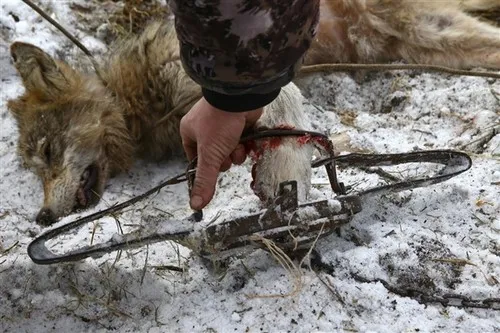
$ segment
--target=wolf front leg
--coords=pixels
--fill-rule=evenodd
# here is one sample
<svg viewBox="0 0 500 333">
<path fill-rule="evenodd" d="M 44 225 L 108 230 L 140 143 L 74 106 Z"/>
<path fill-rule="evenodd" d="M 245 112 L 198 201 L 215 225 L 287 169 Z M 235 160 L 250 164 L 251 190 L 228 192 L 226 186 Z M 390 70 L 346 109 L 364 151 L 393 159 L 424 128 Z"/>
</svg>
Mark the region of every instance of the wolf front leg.
<svg viewBox="0 0 500 333">
<path fill-rule="evenodd" d="M 252 187 L 255 193 L 264 202 L 271 200 L 278 194 L 280 183 L 285 181 L 296 180 L 298 185 L 298 200 L 304 200 L 309 192 L 311 181 L 311 161 L 313 148 L 296 137 L 276 137 L 274 138 L 260 139 L 252 142 L 251 155 L 255 162 L 252 171 L 253 178 Z M 303 97 L 300 91 L 292 82 L 291 83 L 282 88 L 280 95 L 269 105 L 265 107 L 264 112 L 254 128 L 259 129 L 274 129 L 278 128 L 289 129 L 310 130 L 310 123 L 306 115 L 303 111 Z"/>
</svg>

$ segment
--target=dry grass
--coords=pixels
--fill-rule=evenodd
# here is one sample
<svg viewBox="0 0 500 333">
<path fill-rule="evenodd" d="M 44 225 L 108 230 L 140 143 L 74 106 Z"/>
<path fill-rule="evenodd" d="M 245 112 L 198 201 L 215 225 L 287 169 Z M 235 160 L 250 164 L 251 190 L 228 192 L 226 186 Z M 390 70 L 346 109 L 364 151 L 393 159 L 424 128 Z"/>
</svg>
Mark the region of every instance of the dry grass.
<svg viewBox="0 0 500 333">
<path fill-rule="evenodd" d="M 470 261 L 471 260 L 456 258 L 435 258 L 437 259 L 432 259 L 432 261 L 437 262 L 448 263 L 453 265 L 464 266 L 468 265 L 476 267 L 481 273 L 489 285 L 492 286 L 498 284 L 498 280 L 493 276 L 489 276 L 482 270 L 480 266 Z"/>
<path fill-rule="evenodd" d="M 250 238 L 257 242 L 262 242 L 263 244 L 269 252 L 285 270 L 288 273 L 293 284 L 293 289 L 289 292 L 285 294 L 258 295 L 252 294 L 247 294 L 246 296 L 251 299 L 254 298 L 283 298 L 297 295 L 301 290 L 303 285 L 302 276 L 302 272 L 300 266 L 296 266 L 292 259 L 279 247 L 271 240 L 256 234 Z"/>
<path fill-rule="evenodd" d="M 79 4 L 73 4 L 69 6 L 79 18 L 80 26 L 91 33 L 95 33 L 104 24 L 108 24 L 102 37 L 107 45 L 117 39 L 125 38 L 131 35 L 140 33 L 150 21 L 166 19 L 171 14 L 169 8 L 164 4 L 157 0 L 125 0 L 121 1 L 113 0 L 92 0 L 83 5 Z"/>
<path fill-rule="evenodd" d="M 170 13 L 170 12 L 167 6 L 163 5 L 156 0 L 125 0 L 123 8 L 112 14 L 109 20 L 113 30 L 118 36 L 116 37 L 124 37 L 130 34 L 136 34 L 142 31 L 149 22 L 156 19 L 165 19 Z M 103 0 L 95 0 L 99 2 Z"/>
</svg>

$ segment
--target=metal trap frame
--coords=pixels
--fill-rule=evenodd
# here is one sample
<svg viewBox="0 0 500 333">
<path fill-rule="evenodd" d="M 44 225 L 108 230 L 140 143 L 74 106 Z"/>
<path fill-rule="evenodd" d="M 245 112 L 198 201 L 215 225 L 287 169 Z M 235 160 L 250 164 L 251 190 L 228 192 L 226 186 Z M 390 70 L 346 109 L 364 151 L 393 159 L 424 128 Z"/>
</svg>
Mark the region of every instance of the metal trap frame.
<svg viewBox="0 0 500 333">
<path fill-rule="evenodd" d="M 70 232 L 107 215 L 114 214 L 158 191 L 165 186 L 187 181 L 190 189 L 194 178 L 195 170 L 189 167 L 185 173 L 168 180 L 135 198 L 45 232 L 33 240 L 28 247 L 28 256 L 37 264 L 42 265 L 76 261 L 89 257 L 97 258 L 114 251 L 136 248 L 162 241 L 173 241 L 184 245 L 203 257 L 219 258 L 264 246 L 258 239 L 266 238 L 271 240 L 286 252 L 290 252 L 312 246 L 317 239 L 329 235 L 339 227 L 350 222 L 354 216 L 362 210 L 363 199 L 368 196 L 423 187 L 443 182 L 468 170 L 472 164 L 470 157 L 464 153 L 451 150 L 434 150 L 395 154 L 351 154 L 335 156 L 332 143 L 326 135 L 316 132 L 286 129 L 276 129 L 259 131 L 243 138 L 241 142 L 277 137 L 301 137 L 303 143 L 312 144 L 325 155 L 311 164 L 313 168 L 325 166 L 334 198 L 299 204 L 297 196 L 297 183 L 293 180 L 281 183 L 277 195 L 267 207 L 258 213 L 203 227 L 201 221 L 203 215 L 201 211 L 181 220 L 167 220 L 151 221 L 132 232 L 121 235 L 115 234 L 106 242 L 83 247 L 63 253 L 53 253 L 45 243 L 59 236 Z M 336 166 L 366 168 L 398 165 L 407 163 L 436 163 L 444 166 L 432 176 L 418 176 L 392 184 L 375 187 L 346 196 L 346 187 L 338 180 Z"/>
</svg>

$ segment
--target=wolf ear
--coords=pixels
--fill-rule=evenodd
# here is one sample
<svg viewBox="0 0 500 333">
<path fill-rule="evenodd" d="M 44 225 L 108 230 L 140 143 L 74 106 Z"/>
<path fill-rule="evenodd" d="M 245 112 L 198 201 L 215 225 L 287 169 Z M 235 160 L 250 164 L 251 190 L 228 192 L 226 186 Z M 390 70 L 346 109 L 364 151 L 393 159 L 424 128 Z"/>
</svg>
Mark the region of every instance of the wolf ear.
<svg viewBox="0 0 500 333">
<path fill-rule="evenodd" d="M 20 42 L 16 42 L 11 45 L 10 51 L 16 68 L 22 78 L 25 87 L 28 92 L 37 93 L 38 96 L 46 99 L 50 99 L 59 93 L 64 89 L 68 87 L 69 83 L 67 78 L 55 60 L 41 49 L 33 45 Z"/>
</svg>

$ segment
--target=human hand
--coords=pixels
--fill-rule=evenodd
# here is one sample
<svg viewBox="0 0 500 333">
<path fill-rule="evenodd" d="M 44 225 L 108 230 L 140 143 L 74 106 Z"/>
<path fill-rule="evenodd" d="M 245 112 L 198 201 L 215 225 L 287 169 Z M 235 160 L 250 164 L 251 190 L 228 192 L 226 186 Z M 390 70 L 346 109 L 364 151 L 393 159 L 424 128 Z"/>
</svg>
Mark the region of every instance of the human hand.
<svg viewBox="0 0 500 333">
<path fill-rule="evenodd" d="M 191 195 L 190 204 L 192 209 L 199 210 L 205 207 L 214 195 L 218 172 L 228 170 L 232 164 L 242 164 L 246 158 L 245 148 L 239 141 L 245 128 L 253 126 L 262 114 L 263 108 L 245 112 L 227 112 L 215 108 L 202 97 L 182 119 L 180 125 L 180 133 L 184 149 L 188 159 L 191 160 L 198 156 L 196 176 Z"/>
</svg>

